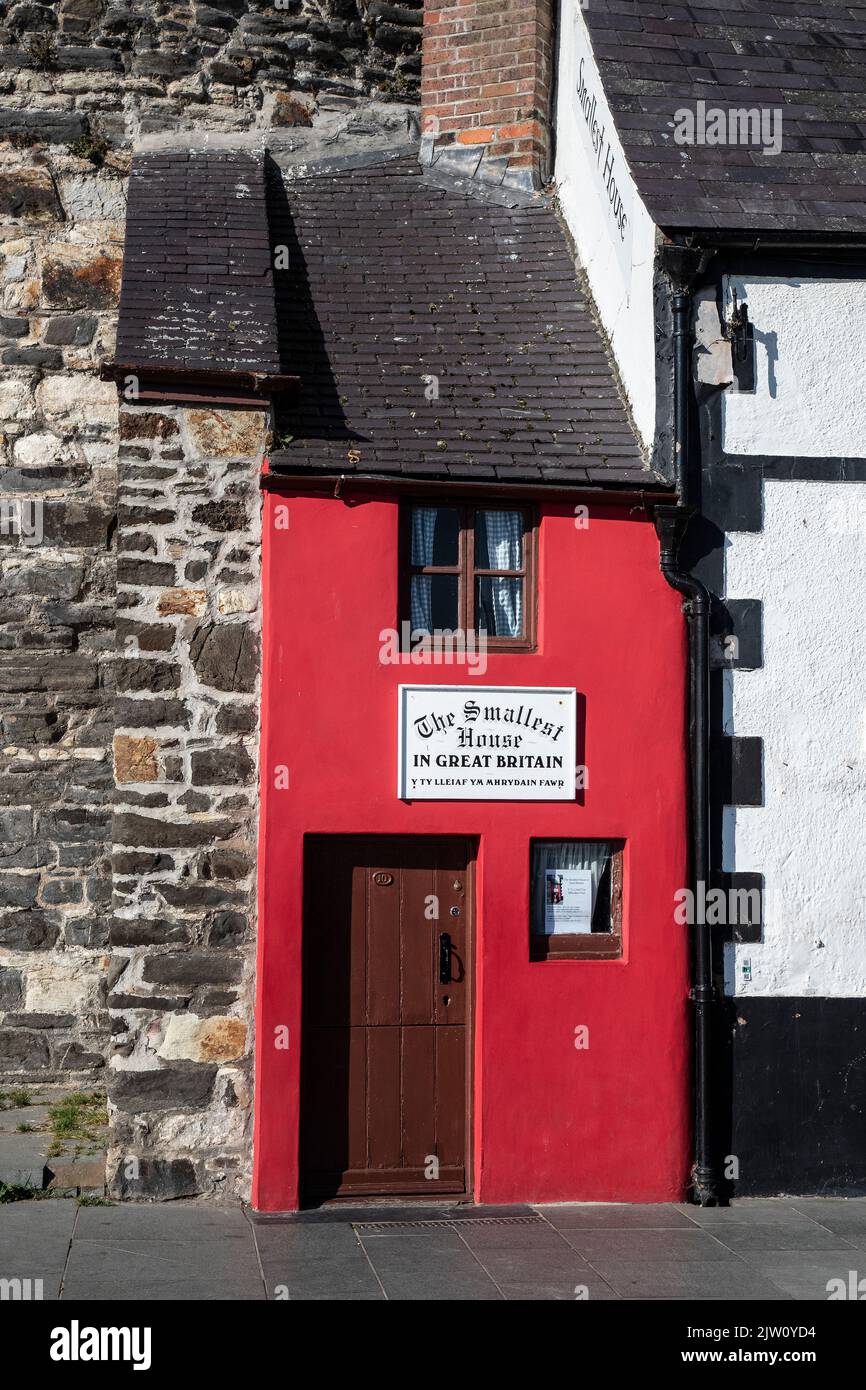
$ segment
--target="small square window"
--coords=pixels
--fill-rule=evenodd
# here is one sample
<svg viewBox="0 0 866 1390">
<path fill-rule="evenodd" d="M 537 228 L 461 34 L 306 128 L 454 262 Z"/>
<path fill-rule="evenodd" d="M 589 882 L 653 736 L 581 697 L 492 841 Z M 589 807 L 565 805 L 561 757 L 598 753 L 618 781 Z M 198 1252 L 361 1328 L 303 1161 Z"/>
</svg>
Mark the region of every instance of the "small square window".
<svg viewBox="0 0 866 1390">
<path fill-rule="evenodd" d="M 437 630 L 483 633 L 489 650 L 533 651 L 535 640 L 535 525 L 528 507 L 460 507 L 416 504 L 404 509 L 402 545 L 401 622 L 408 620 L 412 632 L 434 634 Z"/>
<path fill-rule="evenodd" d="M 622 955 L 622 874 L 623 842 L 611 840 L 539 840 L 530 844 L 530 959 L 577 958 L 612 959 Z"/>
</svg>

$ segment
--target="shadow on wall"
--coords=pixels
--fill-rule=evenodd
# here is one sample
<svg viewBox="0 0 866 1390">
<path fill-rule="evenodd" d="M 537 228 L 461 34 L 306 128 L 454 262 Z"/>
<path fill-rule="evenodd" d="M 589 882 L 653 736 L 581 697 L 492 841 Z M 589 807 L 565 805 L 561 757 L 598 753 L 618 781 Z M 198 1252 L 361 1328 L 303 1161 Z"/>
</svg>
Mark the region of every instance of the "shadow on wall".
<svg viewBox="0 0 866 1390">
<path fill-rule="evenodd" d="M 306 439 L 363 440 L 347 424 L 315 304 L 304 255 L 296 230 L 282 172 L 269 156 L 266 160 L 267 207 L 273 260 L 278 341 L 282 372 L 300 375 L 301 383 L 296 394 L 283 396 L 275 402 L 277 422 L 276 434 L 277 448 Z M 305 461 L 299 449 L 299 465 Z"/>
</svg>

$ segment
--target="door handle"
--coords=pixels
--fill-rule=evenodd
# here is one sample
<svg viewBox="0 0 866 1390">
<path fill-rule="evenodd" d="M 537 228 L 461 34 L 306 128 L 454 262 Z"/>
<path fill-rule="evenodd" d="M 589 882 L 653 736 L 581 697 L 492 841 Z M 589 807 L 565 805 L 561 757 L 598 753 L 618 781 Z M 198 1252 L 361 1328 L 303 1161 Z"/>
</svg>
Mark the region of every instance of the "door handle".
<svg viewBox="0 0 866 1390">
<path fill-rule="evenodd" d="M 439 983 L 445 986 L 451 982 L 451 970 L 452 942 L 450 934 L 442 931 L 439 938 Z"/>
</svg>

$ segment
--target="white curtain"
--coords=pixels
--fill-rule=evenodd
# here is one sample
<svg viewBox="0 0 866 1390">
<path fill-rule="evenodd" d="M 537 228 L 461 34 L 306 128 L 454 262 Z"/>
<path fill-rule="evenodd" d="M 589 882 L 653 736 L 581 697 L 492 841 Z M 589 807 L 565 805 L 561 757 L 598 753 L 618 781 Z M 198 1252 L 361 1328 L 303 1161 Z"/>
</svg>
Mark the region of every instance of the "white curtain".
<svg viewBox="0 0 866 1390">
<path fill-rule="evenodd" d="M 500 570 L 520 569 L 522 564 L 523 523 L 521 513 L 496 510 L 477 513 L 476 566 Z M 522 634 L 522 598 L 523 584 L 519 581 L 504 579 L 486 578 L 480 582 L 492 612 L 494 634 L 498 636 L 516 637 Z M 482 533 L 486 540 L 487 566 L 483 564 L 483 547 L 479 544 Z"/>
<path fill-rule="evenodd" d="M 434 507 L 414 507 L 412 514 L 411 562 L 413 566 L 426 566 L 433 564 L 434 542 L 438 509 Z M 411 580 L 410 605 L 412 630 L 432 633 L 432 575 L 414 575 Z"/>
<path fill-rule="evenodd" d="M 545 869 L 583 869 L 591 872 L 593 926 L 595 927 L 594 917 L 600 882 L 613 852 L 613 842 L 565 840 L 536 842 L 532 845 L 531 882 L 530 889 L 531 895 L 532 929 L 534 935 L 545 935 Z"/>
</svg>

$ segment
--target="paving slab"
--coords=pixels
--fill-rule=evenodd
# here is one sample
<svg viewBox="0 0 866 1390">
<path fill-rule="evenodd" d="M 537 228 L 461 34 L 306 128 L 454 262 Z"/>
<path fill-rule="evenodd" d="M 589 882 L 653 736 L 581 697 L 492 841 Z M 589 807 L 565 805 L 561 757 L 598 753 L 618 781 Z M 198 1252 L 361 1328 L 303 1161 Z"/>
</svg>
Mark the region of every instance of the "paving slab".
<svg viewBox="0 0 866 1390">
<path fill-rule="evenodd" d="M 798 1212 L 804 1219 L 808 1219 L 851 1242 L 861 1244 L 866 1237 L 866 1198 L 846 1201 L 837 1201 L 829 1200 L 824 1204 L 816 1204 L 812 1201 L 798 1201 L 794 1204 Z"/>
<path fill-rule="evenodd" d="M 0 1278 L 7 1280 L 22 1279 L 31 1280 L 29 1299 L 33 1301 L 55 1301 L 59 1300 L 67 1252 L 64 1251 L 62 1256 L 56 1263 L 25 1262 L 8 1257 L 4 1251 L 0 1263 Z"/>
<path fill-rule="evenodd" d="M 755 1251 L 782 1251 L 787 1250 L 803 1252 L 826 1249 L 843 1249 L 850 1241 L 810 1221 L 778 1223 L 761 1222 L 754 1225 L 741 1221 L 715 1225 L 711 1229 L 714 1236 L 728 1248 L 740 1254 Z"/>
<path fill-rule="evenodd" d="M 0 1134 L 12 1134 L 17 1133 L 18 1124 L 26 1124 L 37 1130 L 45 1128 L 46 1132 L 50 1128 L 49 1113 L 49 1105 L 36 1103 L 23 1106 L 9 1106 L 5 1108 L 0 1107 Z"/>
<path fill-rule="evenodd" d="M 599 1258 L 592 1261 L 592 1266 L 622 1298 L 713 1301 L 718 1300 L 759 1300 L 786 1301 L 791 1297 L 761 1272 L 738 1261 L 685 1261 L 655 1260 L 651 1262 Z"/>
<path fill-rule="evenodd" d="M 467 1249 L 460 1235 L 450 1226 L 432 1224 L 428 1226 L 410 1230 L 390 1231 L 358 1226 L 354 1229 L 361 1245 L 368 1250 L 378 1249 L 393 1251 L 397 1258 L 409 1257 L 406 1253 L 415 1250 L 423 1250 L 429 1253 L 440 1250 L 461 1252 Z"/>
<path fill-rule="evenodd" d="M 290 1255 L 279 1258 L 263 1255 L 262 1262 L 267 1297 L 272 1300 L 311 1301 L 384 1301 L 385 1293 L 363 1249 L 358 1245 L 353 1249 L 337 1257 L 321 1254 L 314 1259 L 304 1255 Z"/>
<path fill-rule="evenodd" d="M 794 1299 L 810 1301 L 828 1301 L 829 1293 L 827 1285 L 830 1280 L 841 1279 L 848 1283 L 852 1268 L 859 1279 L 866 1276 L 866 1260 L 857 1261 L 855 1250 L 841 1249 L 837 1251 L 791 1252 L 752 1252 L 746 1258 L 750 1266 Z"/>
<path fill-rule="evenodd" d="M 0 1278 L 42 1280 L 42 1300 L 55 1300 L 59 1297 L 62 1278 L 66 1265 L 77 1214 L 76 1203 L 71 1201 L 39 1199 L 0 1204 Z"/>
<path fill-rule="evenodd" d="M 455 1232 L 438 1230 L 431 1234 L 362 1236 L 362 1244 L 388 1299 L 396 1301 L 462 1301 L 501 1300 L 503 1296 L 496 1285 Z"/>
<path fill-rule="evenodd" d="M 819 1220 L 828 1215 L 835 1216 L 858 1216 L 862 1219 L 866 1219 L 866 1197 L 852 1198 L 808 1197 L 794 1197 L 785 1199 L 796 1209 L 805 1213 L 815 1215 Z M 750 1207 L 754 1198 L 742 1205 Z"/>
<path fill-rule="evenodd" d="M 193 1240 L 197 1242 L 252 1241 L 250 1225 L 242 1209 L 238 1207 L 221 1207 L 204 1203 L 183 1203 L 169 1202 L 140 1204 L 124 1203 L 81 1208 L 75 1238 L 87 1239 L 161 1241 Z"/>
<path fill-rule="evenodd" d="M 0 1223 L 0 1277 L 8 1270 L 13 1274 L 20 1272 L 20 1268 L 34 1266 L 56 1268 L 62 1272 L 70 1249 L 71 1238 L 67 1235 L 46 1233 L 39 1235 L 31 1231 L 24 1233 L 10 1232 Z"/>
<path fill-rule="evenodd" d="M 541 1221 L 536 1224 L 518 1225 L 474 1225 L 467 1222 L 453 1227 L 472 1250 L 500 1249 L 555 1254 L 569 1248 L 564 1236 L 554 1228 Z"/>
<path fill-rule="evenodd" d="M 76 1234 L 67 1266 L 62 1295 L 63 1301 L 88 1300 L 199 1300 L 228 1299 L 237 1300 L 264 1299 L 265 1293 L 252 1236 L 249 1232 L 246 1244 L 233 1239 L 221 1242 L 180 1239 L 173 1242 L 151 1239 L 82 1239 Z"/>
<path fill-rule="evenodd" d="M 51 1134 L 38 1132 L 20 1133 L 0 1133 L 0 1182 L 16 1186 L 28 1186 L 38 1190 L 42 1190 L 48 1150 L 51 1143 Z"/>
<path fill-rule="evenodd" d="M 533 1208 L 557 1229 L 629 1229 L 633 1228 L 664 1229 L 679 1228 L 690 1229 L 694 1224 L 683 1210 L 670 1205 L 586 1204 L 566 1204 L 562 1205 L 539 1205 Z"/>
<path fill-rule="evenodd" d="M 538 1301 L 612 1300 L 619 1297 L 602 1278 L 573 1252 L 563 1245 L 562 1252 L 511 1250 L 500 1247 L 476 1248 L 473 1253 L 507 1300 Z"/>
<path fill-rule="evenodd" d="M 82 1157 L 66 1156 L 49 1158 L 46 1163 L 46 1185 L 50 1190 L 59 1189 L 65 1191 L 73 1189 L 101 1195 L 105 1189 L 105 1154 L 98 1157 Z"/>
<path fill-rule="evenodd" d="M 40 1241 L 51 1236 L 60 1236 L 70 1239 L 80 1212 L 75 1201 L 56 1198 L 46 1198 L 0 1204 L 0 1240 L 9 1239 L 16 1233 L 24 1237 Z"/>
<path fill-rule="evenodd" d="M 252 1225 L 254 1238 L 262 1260 L 301 1257 L 312 1260 L 323 1258 L 336 1259 L 360 1248 L 360 1242 L 353 1226 L 345 1223 L 327 1225 L 273 1226 Z"/>
<path fill-rule="evenodd" d="M 691 1230 L 596 1230 L 568 1229 L 562 1233 L 570 1244 L 590 1263 L 598 1267 L 598 1260 L 618 1260 L 646 1262 L 680 1260 L 692 1263 L 737 1261 L 738 1257 L 719 1240 L 706 1232 L 696 1228 Z"/>
<path fill-rule="evenodd" d="M 687 1217 L 692 1223 L 704 1228 L 713 1228 L 731 1223 L 735 1224 L 746 1221 L 751 1225 L 764 1224 L 776 1225 L 790 1221 L 801 1221 L 810 1219 L 809 1215 L 799 1210 L 792 1200 L 782 1198 L 756 1199 L 739 1199 L 724 1207 L 720 1206 L 703 1208 L 689 1204 L 676 1204 L 674 1210 Z"/>
</svg>

